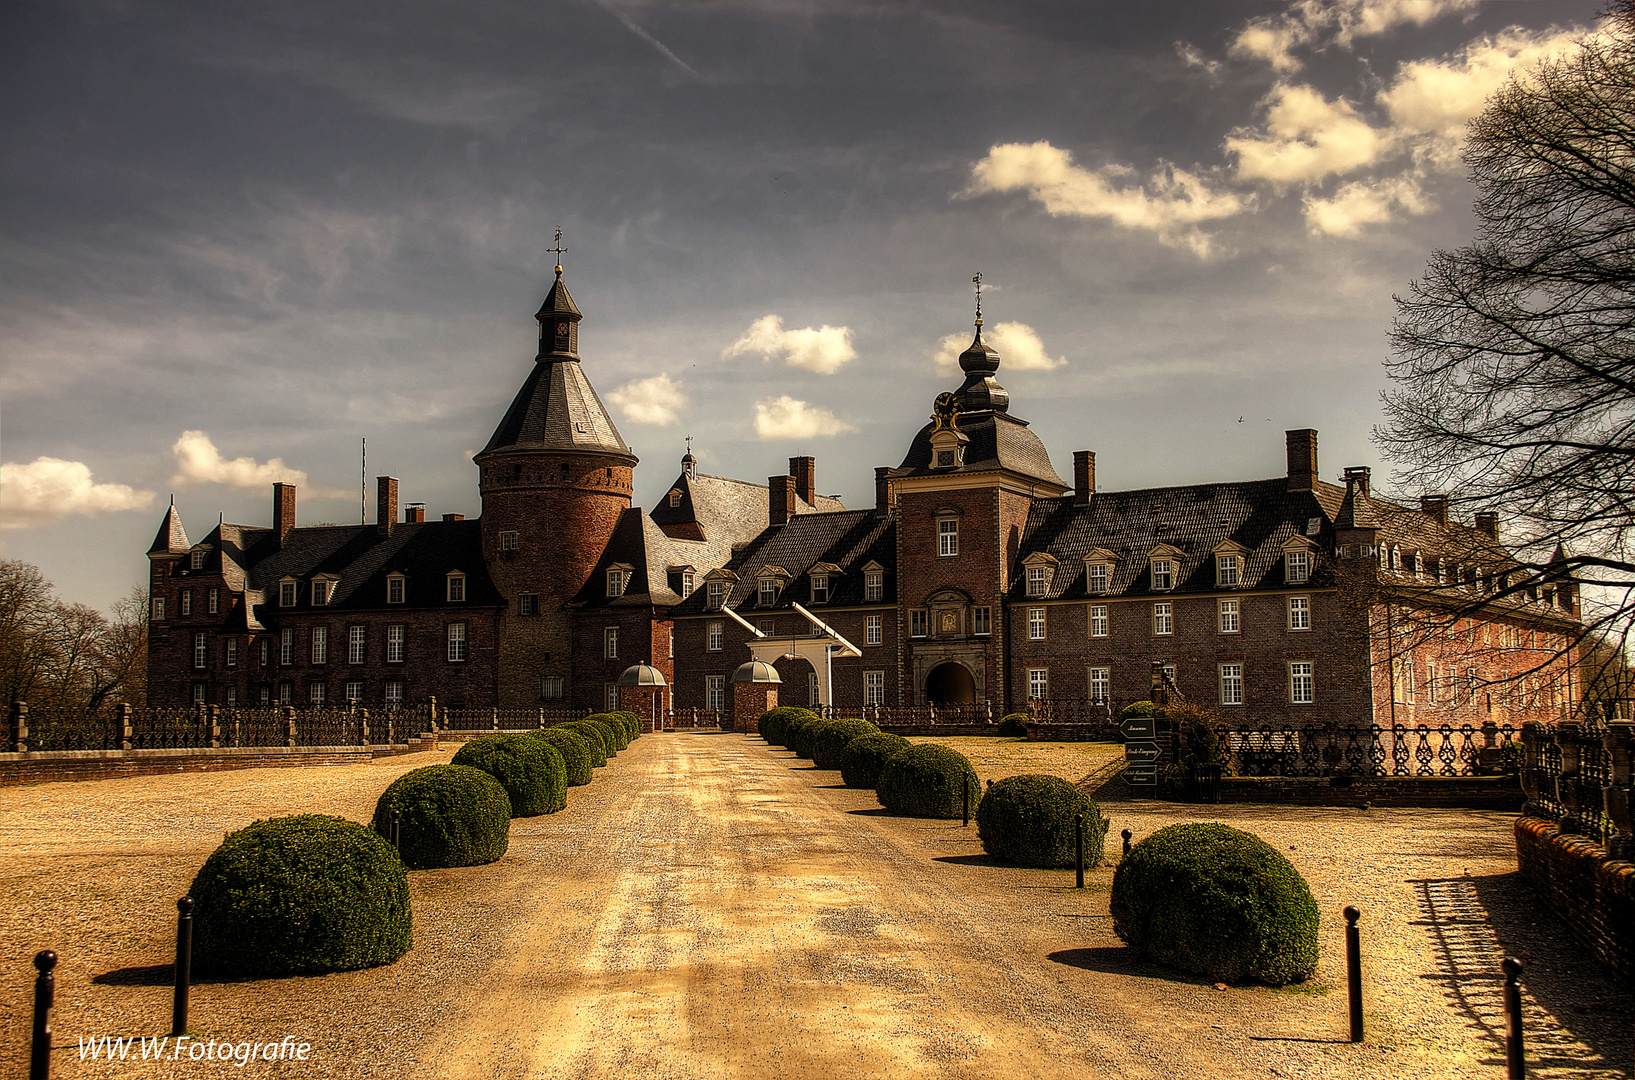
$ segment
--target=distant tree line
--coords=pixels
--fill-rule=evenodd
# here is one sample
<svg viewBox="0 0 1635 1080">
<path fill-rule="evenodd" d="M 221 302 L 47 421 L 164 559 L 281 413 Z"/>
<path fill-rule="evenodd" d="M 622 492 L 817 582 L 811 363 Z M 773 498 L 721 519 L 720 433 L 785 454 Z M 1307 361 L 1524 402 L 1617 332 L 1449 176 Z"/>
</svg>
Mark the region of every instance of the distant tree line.
<svg viewBox="0 0 1635 1080">
<path fill-rule="evenodd" d="M 146 704 L 147 598 L 138 586 L 114 605 L 111 618 L 84 604 L 63 602 L 38 567 L 20 560 L 0 560 L 0 690 L 5 702 L 27 701 L 31 707 L 90 712 L 122 701 L 138 706 Z"/>
</svg>

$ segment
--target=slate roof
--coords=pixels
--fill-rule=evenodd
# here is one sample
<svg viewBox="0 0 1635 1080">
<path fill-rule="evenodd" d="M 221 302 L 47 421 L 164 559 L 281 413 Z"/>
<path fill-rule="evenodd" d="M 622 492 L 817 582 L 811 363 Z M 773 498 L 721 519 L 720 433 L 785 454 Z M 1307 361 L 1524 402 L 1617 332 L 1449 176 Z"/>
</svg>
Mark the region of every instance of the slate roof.
<svg viewBox="0 0 1635 1080">
<path fill-rule="evenodd" d="M 147 554 L 178 554 L 189 551 L 190 545 L 179 513 L 173 499 L 163 519 L 153 542 Z"/>
<path fill-rule="evenodd" d="M 1026 421 L 999 412 L 985 412 L 974 414 L 961 414 L 956 421 L 957 429 L 971 440 L 964 448 L 962 464 L 952 469 L 932 469 L 933 455 L 929 436 L 935 424 L 928 423 L 915 435 L 901 464 L 889 474 L 893 477 L 916 476 L 949 473 L 975 473 L 1003 469 L 1061 487 L 1068 486 L 1054 470 L 1042 441 L 1029 429 Z"/>
<path fill-rule="evenodd" d="M 556 355 L 539 357 L 480 456 L 514 451 L 556 450 L 601 453 L 624 458 L 633 466 L 637 459 L 622 438 L 577 359 Z"/>
<path fill-rule="evenodd" d="M 779 527 L 766 529 L 726 565 L 738 578 L 727 593 L 725 604 L 745 614 L 755 611 L 790 609 L 796 600 L 818 613 L 824 608 L 864 604 L 864 565 L 875 561 L 889 571 L 895 564 L 895 519 L 876 515 L 872 509 L 798 515 Z M 830 600 L 814 607 L 808 603 L 807 572 L 819 562 L 840 566 L 842 572 L 831 580 Z M 790 575 L 774 607 L 758 609 L 758 573 L 765 567 L 779 567 Z M 676 609 L 677 615 L 705 613 L 707 592 L 702 586 Z M 884 578 L 885 594 L 880 603 L 895 602 L 894 575 L 888 572 Z"/>
</svg>

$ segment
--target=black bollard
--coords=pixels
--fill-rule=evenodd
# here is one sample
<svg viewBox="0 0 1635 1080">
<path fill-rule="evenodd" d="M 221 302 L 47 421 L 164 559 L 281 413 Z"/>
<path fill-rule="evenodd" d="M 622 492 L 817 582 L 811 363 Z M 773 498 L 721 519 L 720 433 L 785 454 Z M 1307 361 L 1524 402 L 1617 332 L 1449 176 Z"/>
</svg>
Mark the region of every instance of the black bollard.
<svg viewBox="0 0 1635 1080">
<path fill-rule="evenodd" d="M 1362 981 L 1360 965 L 1360 933 L 1357 923 L 1361 913 L 1355 906 L 1347 906 L 1343 912 L 1346 923 L 1346 944 L 1350 1038 L 1353 1043 L 1362 1042 L 1364 1035 L 1362 996 Z"/>
<path fill-rule="evenodd" d="M 38 953 L 33 962 L 39 973 L 36 979 L 29 1080 L 48 1080 L 50 1071 L 50 1057 L 52 1037 L 51 1011 L 54 1003 L 54 969 L 58 961 L 57 954 L 49 949 Z"/>
<path fill-rule="evenodd" d="M 1131 852 L 1133 832 L 1129 829 L 1123 829 L 1121 832 L 1123 844 L 1122 845 L 1122 854 L 1127 855 Z"/>
<path fill-rule="evenodd" d="M 179 1036 L 186 1033 L 188 1020 L 191 973 L 191 953 L 193 922 L 192 914 L 193 900 L 185 895 L 176 902 L 178 912 L 174 982 L 172 1036 Z"/>
<path fill-rule="evenodd" d="M 394 808 L 390 813 L 389 838 L 392 846 L 400 852 L 401 838 L 401 811 Z"/>
<path fill-rule="evenodd" d="M 1503 1002 L 1506 1026 L 1506 1056 L 1508 1080 L 1524 1080 L 1526 1074 L 1521 1007 L 1520 977 L 1523 969 L 1522 962 L 1512 957 L 1505 957 L 1501 964 L 1505 979 L 1503 990 Z"/>
<path fill-rule="evenodd" d="M 1084 817 L 1083 813 L 1077 813 L 1075 817 L 1076 835 L 1076 887 L 1080 889 L 1084 888 Z"/>
</svg>

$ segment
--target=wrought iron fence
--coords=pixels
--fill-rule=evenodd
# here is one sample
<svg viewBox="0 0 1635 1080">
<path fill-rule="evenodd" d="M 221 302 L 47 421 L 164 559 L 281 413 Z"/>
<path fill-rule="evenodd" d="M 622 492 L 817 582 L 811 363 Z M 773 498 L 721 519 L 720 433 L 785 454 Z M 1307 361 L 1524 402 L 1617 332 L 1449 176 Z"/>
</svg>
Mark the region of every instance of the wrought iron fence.
<svg viewBox="0 0 1635 1080">
<path fill-rule="evenodd" d="M 1205 753 L 1231 774 L 1246 776 L 1326 777 L 1466 777 L 1519 771 L 1518 728 L 1492 723 L 1481 725 L 1350 725 L 1329 723 L 1298 725 L 1293 724 L 1211 728 L 1214 745 Z M 1196 742 L 1197 737 L 1183 733 L 1179 738 Z M 1176 747 L 1185 754 L 1188 746 Z"/>
<path fill-rule="evenodd" d="M 121 704 L 96 712 L 30 708 L 25 702 L 15 702 L 7 709 L 5 736 L 1 751 L 123 750 L 347 746 L 400 744 L 432 727 L 433 708 L 429 704 L 368 710 L 354 707 L 234 706 L 199 706 L 176 708 L 137 708 Z M 526 709 L 528 727 L 539 726 L 543 712 Z"/>
<path fill-rule="evenodd" d="M 1628 859 L 1635 857 L 1631 816 L 1632 790 L 1631 760 L 1635 739 L 1635 722 L 1614 720 L 1603 725 L 1565 722 L 1556 725 L 1524 724 L 1521 737 L 1525 752 L 1521 783 L 1528 799 L 1526 813 L 1556 821 L 1564 832 L 1587 836 L 1606 846 L 1615 858 Z"/>
</svg>

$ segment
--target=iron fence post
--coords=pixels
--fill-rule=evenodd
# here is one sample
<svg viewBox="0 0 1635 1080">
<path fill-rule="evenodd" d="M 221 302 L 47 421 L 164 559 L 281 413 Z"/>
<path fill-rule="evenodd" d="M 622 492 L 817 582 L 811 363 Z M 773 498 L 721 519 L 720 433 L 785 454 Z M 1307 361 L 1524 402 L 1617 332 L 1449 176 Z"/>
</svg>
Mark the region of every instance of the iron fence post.
<svg viewBox="0 0 1635 1080">
<path fill-rule="evenodd" d="M 191 952 L 193 921 L 192 914 L 193 900 L 185 895 L 176 902 L 178 913 L 174 977 L 172 1036 L 184 1035 L 187 1029 L 191 975 Z"/>
<path fill-rule="evenodd" d="M 1076 887 L 1080 889 L 1084 888 L 1084 813 L 1076 813 L 1075 818 L 1076 846 Z"/>
<path fill-rule="evenodd" d="M 38 953 L 33 961 L 38 973 L 35 984 L 34 1007 L 31 1046 L 29 1080 L 48 1080 L 50 1072 L 50 1057 L 52 1037 L 51 1013 L 54 1003 L 54 969 L 58 961 L 57 954 L 51 950 L 45 950 Z"/>
<path fill-rule="evenodd" d="M 1503 995 L 1506 1029 L 1506 1050 L 1507 1080 L 1525 1080 L 1526 1074 L 1521 1010 L 1520 977 L 1523 967 L 1521 962 L 1513 957 L 1505 957 L 1500 966 L 1505 976 Z"/>
<path fill-rule="evenodd" d="M 1133 832 L 1127 828 L 1121 831 L 1122 841 L 1122 854 L 1127 856 L 1131 852 Z"/>
<path fill-rule="evenodd" d="M 1360 962 L 1360 932 L 1357 924 L 1360 917 L 1360 909 L 1348 905 L 1343 912 L 1346 923 L 1346 946 L 1350 1040 L 1354 1043 L 1361 1042 L 1364 1037 L 1362 994 L 1362 982 Z"/>
</svg>

